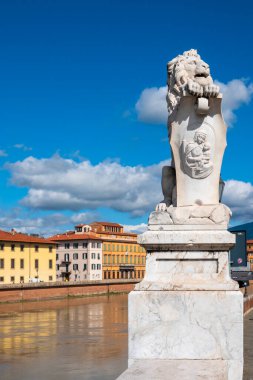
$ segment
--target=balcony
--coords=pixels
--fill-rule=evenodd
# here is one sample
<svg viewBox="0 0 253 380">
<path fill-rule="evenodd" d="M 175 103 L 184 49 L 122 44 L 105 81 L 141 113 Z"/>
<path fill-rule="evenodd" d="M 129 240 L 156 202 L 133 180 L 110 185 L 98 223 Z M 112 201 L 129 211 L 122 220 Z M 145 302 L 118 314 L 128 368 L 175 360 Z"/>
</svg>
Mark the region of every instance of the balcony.
<svg viewBox="0 0 253 380">
<path fill-rule="evenodd" d="M 61 271 L 60 274 L 62 276 L 69 276 L 71 273 L 71 271 Z"/>
<path fill-rule="evenodd" d="M 134 270 L 135 266 L 132 264 L 120 264 L 119 266 L 120 270 Z"/>
<path fill-rule="evenodd" d="M 64 260 L 62 261 L 61 262 L 60 266 L 66 265 L 70 265 L 71 263 L 71 262 L 69 259 L 68 261 Z"/>
</svg>

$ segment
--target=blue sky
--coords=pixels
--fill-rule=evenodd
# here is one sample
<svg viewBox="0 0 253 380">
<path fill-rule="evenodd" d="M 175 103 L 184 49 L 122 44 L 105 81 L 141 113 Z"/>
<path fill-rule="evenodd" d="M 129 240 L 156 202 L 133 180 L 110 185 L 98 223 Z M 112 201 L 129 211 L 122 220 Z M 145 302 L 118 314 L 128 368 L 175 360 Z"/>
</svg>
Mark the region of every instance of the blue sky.
<svg viewBox="0 0 253 380">
<path fill-rule="evenodd" d="M 15 0 L 3 0 L 0 5 L 0 121 L 1 125 L 0 158 L 1 213 L 0 228 L 7 229 L 14 227 L 20 230 L 48 234 L 70 228 L 77 222 L 88 222 L 95 219 L 115 221 L 131 226 L 146 223 L 148 214 L 160 199 L 160 174 L 162 163 L 170 158 L 170 150 L 166 140 L 167 132 L 162 109 L 164 105 L 163 93 L 166 82 L 166 62 L 189 48 L 197 48 L 202 58 L 210 64 L 212 76 L 221 83 L 226 94 L 224 113 L 230 126 L 228 133 L 228 145 L 223 163 L 222 176 L 227 181 L 227 191 L 225 199 L 234 212 L 234 223 L 253 220 L 253 175 L 251 158 L 253 135 L 252 101 L 252 14 L 253 6 L 250 1 L 212 1 L 211 5 L 196 1 L 151 1 Z M 161 108 L 161 118 L 147 114 L 145 99 L 140 113 L 136 104 L 150 87 Z"/>
</svg>

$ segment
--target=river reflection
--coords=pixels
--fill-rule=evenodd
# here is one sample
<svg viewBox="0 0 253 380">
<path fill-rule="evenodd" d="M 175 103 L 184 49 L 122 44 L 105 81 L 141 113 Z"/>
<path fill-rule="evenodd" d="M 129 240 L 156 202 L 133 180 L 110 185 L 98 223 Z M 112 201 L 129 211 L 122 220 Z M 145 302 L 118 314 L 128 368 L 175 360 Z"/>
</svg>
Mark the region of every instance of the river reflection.
<svg viewBox="0 0 253 380">
<path fill-rule="evenodd" d="M 0 380 L 40 380 L 44 379 L 51 380 L 78 380 L 82 379 L 93 380 L 107 380 L 115 379 L 127 366 L 127 295 L 114 295 L 85 298 L 29 303 L 5 305 L 0 305 Z"/>
</svg>

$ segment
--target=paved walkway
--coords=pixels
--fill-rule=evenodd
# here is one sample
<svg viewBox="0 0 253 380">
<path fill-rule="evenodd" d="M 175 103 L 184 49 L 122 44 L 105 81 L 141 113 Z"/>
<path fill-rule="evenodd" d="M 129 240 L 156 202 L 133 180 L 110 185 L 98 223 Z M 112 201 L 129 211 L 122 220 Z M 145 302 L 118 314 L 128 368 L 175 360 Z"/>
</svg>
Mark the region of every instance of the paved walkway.
<svg viewBox="0 0 253 380">
<path fill-rule="evenodd" d="M 244 319 L 244 375 L 243 380 L 253 380 L 253 311 L 252 311 L 246 315 Z"/>
</svg>

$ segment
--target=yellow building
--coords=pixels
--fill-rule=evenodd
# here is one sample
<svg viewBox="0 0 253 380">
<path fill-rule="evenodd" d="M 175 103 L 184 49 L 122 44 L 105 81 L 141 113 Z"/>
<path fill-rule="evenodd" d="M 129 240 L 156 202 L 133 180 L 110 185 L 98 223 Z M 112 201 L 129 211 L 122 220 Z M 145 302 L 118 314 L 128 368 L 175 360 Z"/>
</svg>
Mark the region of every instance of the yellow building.
<svg viewBox="0 0 253 380">
<path fill-rule="evenodd" d="M 103 279 L 143 279 L 145 272 L 146 251 L 137 242 L 137 234 L 124 232 L 123 226 L 117 223 L 101 222 L 94 222 L 89 225 L 80 225 L 76 226 L 76 230 L 83 228 L 85 230 L 93 233 L 102 240 L 103 270 Z"/>
<path fill-rule="evenodd" d="M 36 282 L 42 281 L 47 282 L 56 281 L 56 245 L 50 240 L 35 236 L 19 233 L 13 230 L 11 232 L 7 232 L 0 230 L 0 284 Z"/>
</svg>

